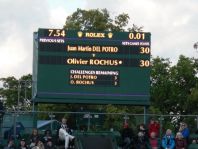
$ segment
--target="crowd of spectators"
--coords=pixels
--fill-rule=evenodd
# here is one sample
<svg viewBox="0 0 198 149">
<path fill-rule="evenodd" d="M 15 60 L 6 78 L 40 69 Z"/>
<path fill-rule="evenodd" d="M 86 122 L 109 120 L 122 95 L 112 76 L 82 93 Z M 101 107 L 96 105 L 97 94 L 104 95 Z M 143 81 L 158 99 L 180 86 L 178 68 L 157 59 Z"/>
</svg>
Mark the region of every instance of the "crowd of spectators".
<svg viewBox="0 0 198 149">
<path fill-rule="evenodd" d="M 138 125 L 137 130 L 135 133 L 128 123 L 129 122 L 125 122 L 121 131 L 121 136 L 122 140 L 120 146 L 123 149 L 188 149 L 188 147 L 193 146 L 195 146 L 195 149 L 198 149 L 198 143 L 196 139 L 194 140 L 190 140 L 189 138 L 190 132 L 188 127 L 186 123 L 182 122 L 180 123 L 180 127 L 176 133 L 173 133 L 171 129 L 167 129 L 162 137 L 160 135 L 160 124 L 157 120 L 153 119 L 151 119 L 148 125 L 142 124 Z M 37 129 L 33 129 L 32 132 L 28 138 L 21 138 L 18 144 L 19 145 L 15 145 L 14 140 L 10 139 L 8 140 L 7 145 L 3 148 L 6 149 L 56 149 L 57 147 L 57 138 L 59 139 L 58 140 L 63 142 L 63 148 L 69 148 L 69 141 L 73 140 L 74 136 L 70 135 L 70 133 L 67 124 L 67 119 L 63 118 L 62 121 L 61 125 L 55 138 L 54 139 L 50 130 L 46 130 L 44 134 L 45 135 L 40 135 Z M 193 147 L 191 148 L 194 149 Z"/>
<path fill-rule="evenodd" d="M 192 141 L 189 139 L 190 133 L 189 129 L 186 123 L 182 122 L 180 123 L 180 127 L 176 133 L 173 133 L 171 129 L 167 129 L 162 137 L 160 137 L 160 123 L 156 120 L 155 119 L 151 119 L 149 124 L 147 126 L 144 124 L 140 124 L 137 129 L 137 131 L 135 134 L 134 132 L 127 122 L 124 123 L 124 127 L 121 132 L 122 136 L 122 142 L 120 146 L 124 149 L 186 149 L 190 148 L 195 149 L 193 148 L 198 149 L 198 142 L 195 140 Z"/>
</svg>

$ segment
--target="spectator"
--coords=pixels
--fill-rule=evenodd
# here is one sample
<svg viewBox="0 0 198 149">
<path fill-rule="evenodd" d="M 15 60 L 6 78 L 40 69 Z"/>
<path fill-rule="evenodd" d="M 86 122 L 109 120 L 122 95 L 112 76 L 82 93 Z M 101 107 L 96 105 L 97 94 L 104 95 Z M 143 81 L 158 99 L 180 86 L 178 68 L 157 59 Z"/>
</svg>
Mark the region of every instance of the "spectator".
<svg viewBox="0 0 198 149">
<path fill-rule="evenodd" d="M 51 139 L 48 139 L 46 143 L 45 149 L 56 149 L 56 148 L 53 143 Z"/>
<path fill-rule="evenodd" d="M 139 131 L 135 142 L 136 146 L 136 149 L 149 149 L 150 148 L 148 139 L 145 135 L 144 132 L 140 131 L 140 133 Z"/>
<path fill-rule="evenodd" d="M 148 129 L 149 137 L 151 137 L 151 133 L 154 132 L 155 132 L 157 138 L 158 136 L 159 138 L 159 132 L 160 126 L 159 121 L 158 121 L 153 118 L 150 120 L 149 126 L 148 124 Z"/>
<path fill-rule="evenodd" d="M 37 129 L 33 129 L 32 132 L 31 136 L 30 137 L 30 148 L 33 148 L 35 145 L 36 147 L 36 145 L 40 138 L 38 132 L 38 130 Z"/>
<path fill-rule="evenodd" d="M 156 136 L 155 132 L 151 132 L 151 136 L 149 140 L 149 141 L 151 148 L 152 149 L 156 149 L 160 148 L 160 145 L 159 140 Z"/>
<path fill-rule="evenodd" d="M 43 142 L 40 140 L 39 139 L 36 145 L 39 149 L 45 149 Z"/>
<path fill-rule="evenodd" d="M 21 139 L 20 142 L 18 149 L 28 149 L 28 147 L 27 147 L 25 139 Z"/>
<path fill-rule="evenodd" d="M 127 149 L 131 147 L 133 144 L 134 138 L 134 134 L 132 129 L 130 128 L 128 123 L 126 122 L 125 121 L 123 128 L 122 132 L 121 130 L 122 143 L 123 141 L 122 145 L 123 149 Z"/>
<path fill-rule="evenodd" d="M 62 122 L 61 126 L 59 130 L 59 138 L 60 140 L 64 140 L 65 142 L 65 149 L 68 149 L 69 145 L 69 142 L 74 140 L 75 137 L 71 135 L 71 131 L 68 126 L 67 123 L 67 119 L 66 118 L 62 118 Z"/>
<path fill-rule="evenodd" d="M 146 128 L 145 124 L 140 124 L 138 128 L 138 132 L 142 132 L 144 135 L 144 136 L 148 138 L 149 134 L 148 136 L 148 130 Z"/>
<path fill-rule="evenodd" d="M 46 146 L 46 144 L 50 138 L 51 142 L 52 141 L 52 137 L 51 130 L 46 130 L 42 140 L 43 140 L 43 142 Z"/>
<path fill-rule="evenodd" d="M 181 133 L 182 132 L 178 132 L 176 135 L 175 143 L 176 145 L 176 149 L 187 149 L 187 144 L 186 139 L 184 139 Z"/>
<path fill-rule="evenodd" d="M 14 141 L 11 139 L 10 139 L 7 144 L 4 148 L 5 149 L 15 149 Z"/>
<path fill-rule="evenodd" d="M 189 137 L 190 133 L 186 123 L 182 122 L 180 124 L 179 133 L 180 131 L 184 139 L 185 137 L 186 140 L 188 145 L 189 141 Z"/>
<path fill-rule="evenodd" d="M 173 134 L 172 136 L 172 131 L 169 129 L 168 128 L 165 135 L 162 139 L 162 148 L 165 149 L 174 149 L 175 145 L 175 140 Z"/>
</svg>

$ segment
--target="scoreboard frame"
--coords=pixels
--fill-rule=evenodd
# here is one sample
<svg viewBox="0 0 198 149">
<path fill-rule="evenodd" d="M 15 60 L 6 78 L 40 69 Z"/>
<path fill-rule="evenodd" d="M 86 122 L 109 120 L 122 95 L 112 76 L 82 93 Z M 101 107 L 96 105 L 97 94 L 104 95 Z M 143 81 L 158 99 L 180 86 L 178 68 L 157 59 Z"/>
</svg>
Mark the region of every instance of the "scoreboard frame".
<svg viewBox="0 0 198 149">
<path fill-rule="evenodd" d="M 110 104 L 145 105 L 145 106 L 150 105 L 150 72 L 151 34 L 146 32 L 109 32 L 87 31 L 82 31 L 58 29 L 38 29 L 38 31 L 33 33 L 33 75 L 32 98 L 35 103 L 74 103 L 97 104 Z"/>
</svg>

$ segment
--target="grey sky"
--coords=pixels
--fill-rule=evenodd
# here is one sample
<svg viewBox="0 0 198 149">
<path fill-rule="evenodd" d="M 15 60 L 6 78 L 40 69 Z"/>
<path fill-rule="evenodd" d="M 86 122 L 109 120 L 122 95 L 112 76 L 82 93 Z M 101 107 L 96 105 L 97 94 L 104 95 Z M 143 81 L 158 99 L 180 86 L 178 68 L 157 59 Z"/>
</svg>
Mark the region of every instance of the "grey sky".
<svg viewBox="0 0 198 149">
<path fill-rule="evenodd" d="M 61 28 L 64 24 L 67 16 L 74 12 L 78 8 L 86 9 L 107 8 L 112 16 L 122 13 L 128 13 L 131 19 L 130 21 L 130 25 L 135 24 L 140 26 L 144 26 L 144 31 L 151 32 L 152 36 L 152 55 L 166 58 L 170 58 L 171 62 L 176 62 L 180 54 L 190 57 L 198 57 L 198 55 L 193 48 L 193 43 L 198 41 L 198 18 L 197 20 L 198 12 L 198 0 L 118 0 L 19 0 L 15 1 L 11 0 L 0 0 L 0 73 L 0 77 L 14 76 L 18 78 L 18 77 L 32 72 L 32 34 L 39 28 Z"/>
</svg>

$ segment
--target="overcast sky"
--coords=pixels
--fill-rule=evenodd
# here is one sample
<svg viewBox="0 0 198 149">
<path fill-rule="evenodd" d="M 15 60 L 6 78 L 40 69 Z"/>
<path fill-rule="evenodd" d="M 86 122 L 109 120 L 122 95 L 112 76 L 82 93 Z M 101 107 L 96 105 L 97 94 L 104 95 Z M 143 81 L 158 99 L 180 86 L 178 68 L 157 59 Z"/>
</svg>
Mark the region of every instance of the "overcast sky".
<svg viewBox="0 0 198 149">
<path fill-rule="evenodd" d="M 135 24 L 139 26 L 144 26 L 144 31 L 152 33 L 152 54 L 154 57 L 158 56 L 166 58 L 170 58 L 171 61 L 175 63 L 180 55 L 182 54 L 189 57 L 198 57 L 198 53 L 193 49 L 193 45 L 198 39 L 198 0 L 0 0 L 0 78 L 4 77 L 13 76 L 17 78 L 32 72 L 32 56 L 33 47 L 32 43 L 33 39 L 33 32 L 38 30 L 38 28 L 62 28 L 65 22 L 67 16 L 72 14 L 77 8 L 86 9 L 86 10 L 100 8 L 98 9 L 106 8 L 110 11 L 110 15 L 115 16 L 123 12 L 129 14 L 130 18 L 130 25 Z"/>
</svg>

